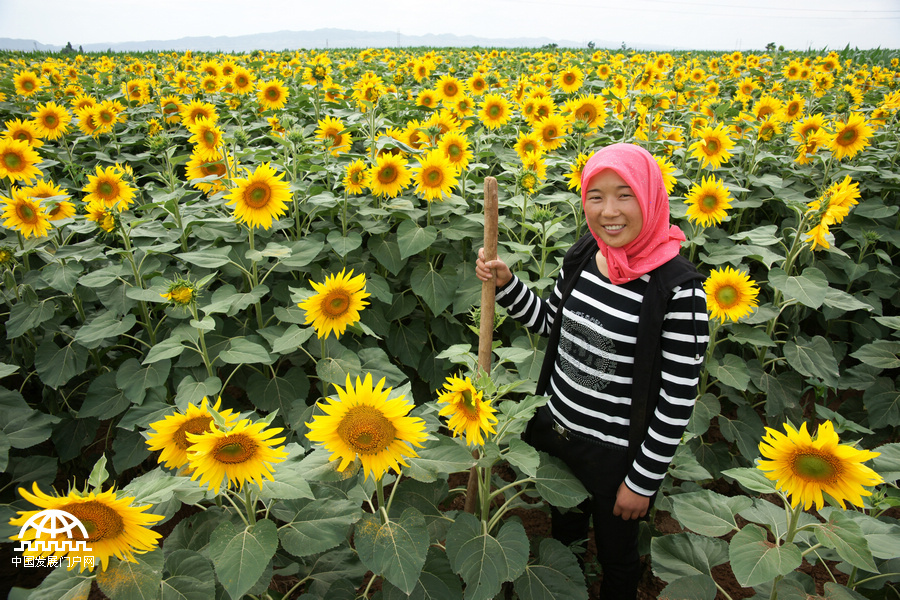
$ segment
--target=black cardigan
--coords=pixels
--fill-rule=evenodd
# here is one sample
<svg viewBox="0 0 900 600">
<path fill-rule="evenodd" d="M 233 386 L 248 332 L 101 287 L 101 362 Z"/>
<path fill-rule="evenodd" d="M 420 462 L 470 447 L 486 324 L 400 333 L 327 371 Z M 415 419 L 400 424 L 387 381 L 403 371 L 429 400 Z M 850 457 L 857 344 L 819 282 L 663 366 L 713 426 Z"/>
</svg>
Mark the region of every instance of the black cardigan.
<svg viewBox="0 0 900 600">
<path fill-rule="evenodd" d="M 629 460 L 633 460 L 637 454 L 649 428 L 650 420 L 657 406 L 661 385 L 661 345 L 662 325 L 669 301 L 675 288 L 691 281 L 704 279 L 693 264 L 685 258 L 679 255 L 650 272 L 650 281 L 641 305 L 634 362 L 634 374 L 632 392 L 629 437 Z M 581 272 L 596 255 L 598 247 L 593 235 L 589 232 L 572 245 L 564 257 L 562 271 L 565 275 L 564 287 L 560 291 L 559 312 L 553 322 L 537 387 L 537 394 L 545 394 L 547 389 L 558 351 L 562 320 L 559 316 L 566 300 L 573 290 Z"/>
</svg>

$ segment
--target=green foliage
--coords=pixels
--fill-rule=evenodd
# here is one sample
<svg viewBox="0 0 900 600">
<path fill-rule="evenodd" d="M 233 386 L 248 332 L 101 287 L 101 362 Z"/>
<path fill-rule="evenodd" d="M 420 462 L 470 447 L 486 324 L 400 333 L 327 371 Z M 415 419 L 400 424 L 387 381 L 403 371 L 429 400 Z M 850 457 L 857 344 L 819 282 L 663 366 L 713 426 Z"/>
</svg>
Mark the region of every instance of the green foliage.
<svg viewBox="0 0 900 600">
<path fill-rule="evenodd" d="M 579 156 L 616 141 L 637 142 L 668 162 L 675 183 L 670 198 L 673 221 L 687 233 L 684 251 L 705 275 L 731 266 L 759 287 L 757 305 L 737 320 L 713 319 L 696 408 L 657 503 L 689 531 L 651 539 L 653 572 L 667 583 L 663 597 L 711 599 L 718 590 L 712 568 L 727 563 L 741 584 L 780 598 L 806 598 L 816 592 L 795 570 L 801 561 L 835 561 L 849 576 L 848 585 L 827 584 L 824 598 L 876 597 L 899 573 L 896 523 L 884 513 L 900 505 L 897 431 L 900 426 L 897 166 L 900 153 L 896 109 L 887 106 L 897 87 L 897 52 L 847 50 L 823 57 L 814 52 L 744 55 L 446 50 L 420 82 L 411 69 L 425 51 L 328 51 L 335 95 L 303 74 L 321 55 L 304 51 L 237 56 L 160 54 L 66 57 L 0 52 L 0 119 L 27 119 L 43 101 L 67 102 L 66 82 L 96 99 L 122 101 L 125 119 L 110 132 L 92 136 L 77 128 L 78 114 L 60 139 L 43 139 L 38 167 L 43 177 L 60 185 L 79 210 L 41 237 L 25 237 L 6 221 L 0 239 L 0 330 L 0 479 L 4 516 L 29 509 L 14 491 L 37 481 L 43 490 L 111 486 L 177 524 L 158 549 L 91 575 L 56 568 L 27 598 L 86 598 L 92 579 L 109 598 L 203 599 L 269 595 L 273 575 L 288 577 L 304 599 L 369 596 L 374 581 L 381 581 L 383 598 L 491 598 L 502 592 L 527 599 L 588 597 L 575 555 L 552 540 L 532 541 L 510 511 L 537 497 L 559 507 L 575 507 L 587 493 L 561 462 L 537 451 L 520 439 L 527 422 L 545 399 L 532 395 L 543 357 L 543 342 L 510 319 L 497 318 L 491 373 L 477 378 L 473 308 L 480 304 L 481 283 L 474 276 L 475 251 L 482 244 L 483 180 L 495 176 L 500 187 L 499 255 L 538 292 L 550 294 L 565 249 L 587 229 L 569 175 Z M 433 86 L 442 74 L 467 79 L 482 67 L 491 86 L 514 103 L 511 123 L 490 130 L 476 115 L 463 116 L 473 158 L 443 202 L 427 202 L 411 186 L 396 196 L 347 192 L 346 167 L 357 158 L 372 166 L 377 150 L 405 152 L 413 167 L 424 140 L 394 140 L 388 133 L 439 113 L 406 100 Z M 829 418 L 841 434 L 881 453 L 872 464 L 887 482 L 861 511 L 792 512 L 771 501 L 776 487 L 753 466 L 765 427 Z M 288 457 L 260 487 L 214 495 L 183 474 L 159 466 L 143 440 L 153 424 L 206 398 L 247 418 L 282 428 Z M 342 473 L 304 436 L 321 400 L 365 372 L 413 402 L 432 433 L 398 478 L 365 479 L 354 464 Z M 559 113 L 581 93 L 604 98 L 605 125 L 568 131 L 561 147 L 542 156 L 547 173 L 525 190 L 515 138 L 530 129 L 517 90 L 544 84 Z M 790 121 L 768 141 L 757 136 L 763 121 L 752 113 L 766 94 L 785 102 L 796 94 L 805 101 L 804 116 L 821 115 L 829 132 L 858 112 L 876 126 L 861 153 L 841 160 L 823 146 L 801 164 Z M 446 376 L 469 372 L 498 409 L 497 433 L 476 449 L 444 434 L 433 399 Z M 311 284 L 343 269 L 365 275 L 368 305 L 341 336 L 318 337 L 298 304 L 314 294 Z M 179 118 L 167 123 L 159 100 L 169 94 L 214 105 L 232 165 L 225 176 L 188 174 L 192 135 Z M 251 228 L 236 222 L 226 198 L 235 176 L 269 162 L 289 186 L 291 198 L 271 229 Z M 289 93 L 285 109 L 263 110 L 255 96 L 176 87 L 179 71 L 198 80 L 204 62 L 246 66 L 260 79 L 282 78 Z M 85 187 L 96 168 L 118 165 L 137 196 L 109 233 L 85 217 Z M 859 202 L 823 236 L 829 247 L 812 248 L 808 238 L 822 211 L 811 205 L 846 177 L 859 186 Z M 722 222 L 702 226 L 685 216 L 691 188 L 710 175 L 723 180 L 733 204 Z M 702 166 L 690 147 L 706 122 L 731 126 L 732 158 L 717 169 Z M 334 156 L 315 131 L 325 116 L 342 118 L 350 151 Z M 470 468 L 478 490 L 473 515 L 447 508 L 462 491 L 452 488 Z M 562 92 L 551 73 L 577 63 L 586 75 L 578 92 Z M 366 71 L 397 84 L 365 100 L 354 96 Z M 17 94 L 12 77 L 26 69 L 43 75 L 35 96 Z M 799 81 L 784 74 L 791 60 L 808 61 L 811 73 Z M 146 78 L 149 96 L 132 100 L 121 85 Z M 178 284 L 192 290 L 187 304 L 165 297 Z M 3 177 L 0 198 L 28 184 Z M 713 484 L 743 486 L 739 495 L 721 495 Z M 745 77 L 757 86 L 746 98 L 737 91 Z M 862 97 L 842 106 L 849 85 Z M 626 80 L 624 94 L 612 89 L 617 74 Z"/>
</svg>

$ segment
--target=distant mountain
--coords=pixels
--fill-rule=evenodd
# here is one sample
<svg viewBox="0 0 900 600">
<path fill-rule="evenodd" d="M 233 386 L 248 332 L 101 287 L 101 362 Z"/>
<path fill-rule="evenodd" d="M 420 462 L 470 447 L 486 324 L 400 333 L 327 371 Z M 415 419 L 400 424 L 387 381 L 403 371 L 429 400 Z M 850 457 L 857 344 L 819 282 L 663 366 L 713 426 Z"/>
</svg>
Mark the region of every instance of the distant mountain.
<svg viewBox="0 0 900 600">
<path fill-rule="evenodd" d="M 109 50 L 119 52 L 168 51 L 187 51 L 241 53 L 256 50 L 278 51 L 299 49 L 350 48 L 448 47 L 536 48 L 552 44 L 565 48 L 584 48 L 592 41 L 597 48 L 618 48 L 619 44 L 603 40 L 587 40 L 579 41 L 544 38 L 488 38 L 447 34 L 405 35 L 395 32 L 368 32 L 339 29 L 319 29 L 312 31 L 286 31 L 238 36 L 222 36 L 188 37 L 175 40 L 152 40 L 132 42 L 80 44 L 74 30 L 71 42 L 76 49 L 80 47 L 86 52 L 100 52 Z M 63 46 L 45 45 L 33 40 L 0 38 L 0 49 L 28 51 L 59 51 Z M 673 50 L 660 46 L 646 45 L 639 48 L 646 50 Z"/>
</svg>

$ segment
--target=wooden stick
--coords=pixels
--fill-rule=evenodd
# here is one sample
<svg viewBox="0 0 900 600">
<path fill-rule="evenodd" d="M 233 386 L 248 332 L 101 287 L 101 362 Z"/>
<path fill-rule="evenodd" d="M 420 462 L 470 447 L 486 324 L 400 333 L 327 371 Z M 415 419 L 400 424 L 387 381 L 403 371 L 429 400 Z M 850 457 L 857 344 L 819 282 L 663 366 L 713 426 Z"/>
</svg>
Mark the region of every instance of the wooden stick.
<svg viewBox="0 0 900 600">
<path fill-rule="evenodd" d="M 490 375 L 491 368 L 495 307 L 495 280 L 482 283 L 478 357 L 478 370 Z M 497 258 L 498 216 L 498 201 L 497 182 L 494 177 L 486 177 L 484 181 L 484 260 L 489 261 Z M 476 469 L 472 467 L 469 474 L 465 505 L 465 511 L 473 515 L 477 501 L 478 481 Z M 476 450 L 472 455 L 478 459 L 478 454 Z"/>
<path fill-rule="evenodd" d="M 492 280 L 482 284 L 478 359 L 479 368 L 486 373 L 490 373 L 494 324 L 496 282 Z M 497 258 L 498 239 L 498 201 L 497 182 L 494 177 L 486 177 L 484 183 L 484 239 L 483 243 L 484 251 L 484 260 L 489 261 Z"/>
</svg>

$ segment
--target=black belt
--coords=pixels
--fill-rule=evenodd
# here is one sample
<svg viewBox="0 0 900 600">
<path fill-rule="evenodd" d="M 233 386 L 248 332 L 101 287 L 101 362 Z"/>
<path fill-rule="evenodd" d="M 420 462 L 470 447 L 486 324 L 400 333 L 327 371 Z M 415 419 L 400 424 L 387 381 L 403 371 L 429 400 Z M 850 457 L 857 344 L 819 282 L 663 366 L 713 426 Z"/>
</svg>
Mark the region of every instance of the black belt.
<svg viewBox="0 0 900 600">
<path fill-rule="evenodd" d="M 628 447 L 621 446 L 579 433 L 567 428 L 560 423 L 550 414 L 551 420 L 550 428 L 565 440 L 575 439 L 588 442 L 599 446 L 614 450 L 626 452 Z"/>
</svg>

